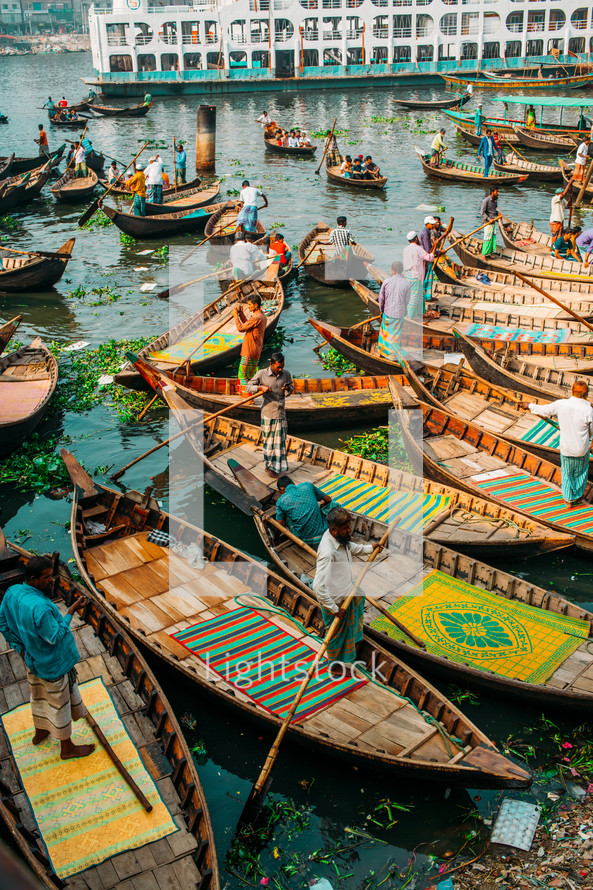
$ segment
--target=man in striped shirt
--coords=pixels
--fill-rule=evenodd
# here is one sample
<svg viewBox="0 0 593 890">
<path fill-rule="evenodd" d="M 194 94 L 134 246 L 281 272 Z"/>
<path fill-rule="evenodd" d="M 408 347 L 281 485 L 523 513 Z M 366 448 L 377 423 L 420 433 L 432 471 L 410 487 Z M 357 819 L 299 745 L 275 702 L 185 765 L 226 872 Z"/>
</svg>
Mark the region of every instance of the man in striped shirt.
<svg viewBox="0 0 593 890">
<path fill-rule="evenodd" d="M 347 224 L 347 218 L 343 216 L 337 217 L 337 227 L 331 231 L 329 238 L 329 242 L 336 248 L 338 253 L 342 253 L 351 245 L 355 245 L 356 241 L 354 240 L 350 231 L 346 226 Z"/>
</svg>

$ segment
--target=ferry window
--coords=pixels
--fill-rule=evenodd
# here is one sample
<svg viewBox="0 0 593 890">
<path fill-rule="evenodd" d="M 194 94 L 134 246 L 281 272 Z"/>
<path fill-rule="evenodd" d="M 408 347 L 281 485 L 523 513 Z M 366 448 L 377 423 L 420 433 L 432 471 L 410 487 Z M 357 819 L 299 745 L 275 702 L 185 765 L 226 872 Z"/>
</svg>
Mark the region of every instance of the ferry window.
<svg viewBox="0 0 593 890">
<path fill-rule="evenodd" d="M 135 38 L 135 45 L 139 45 L 142 46 L 150 43 L 154 36 L 152 28 L 148 24 L 141 22 L 134 22 L 134 28 L 136 29 Z"/>
<path fill-rule="evenodd" d="M 571 23 L 574 28 L 579 29 L 585 29 L 587 26 L 587 22 L 588 12 L 587 8 L 579 8 L 572 13 L 571 19 Z"/>
<path fill-rule="evenodd" d="M 551 50 L 558 50 L 559 53 L 564 54 L 564 39 L 553 38 L 548 40 L 548 54 L 550 54 Z"/>
<path fill-rule="evenodd" d="M 341 31 L 340 29 L 341 19 L 337 17 L 325 17 L 323 20 L 323 39 L 341 39 Z"/>
<path fill-rule="evenodd" d="M 185 21 L 181 23 L 182 33 L 182 44 L 200 44 L 200 23 L 197 21 Z"/>
<path fill-rule="evenodd" d="M 358 17 L 349 16 L 346 20 L 346 37 L 349 39 L 358 39 L 363 33 L 363 21 Z"/>
<path fill-rule="evenodd" d="M 319 53 L 317 49 L 305 49 L 303 53 L 303 67 L 319 67 Z"/>
<path fill-rule="evenodd" d="M 393 4 L 395 7 L 406 6 L 412 6 L 412 0 L 394 0 Z"/>
<path fill-rule="evenodd" d="M 156 71 L 156 59 L 154 54 L 139 54 L 137 58 L 138 68 L 139 71 Z"/>
<path fill-rule="evenodd" d="M 377 6 L 378 7 L 387 7 L 389 4 L 389 0 L 372 0 L 373 5 Z"/>
<path fill-rule="evenodd" d="M 457 5 L 458 0 L 442 0 L 443 4 L 448 6 Z"/>
<path fill-rule="evenodd" d="M 342 54 L 340 49 L 334 48 L 328 48 L 324 50 L 323 57 L 323 65 L 326 66 L 342 65 Z"/>
<path fill-rule="evenodd" d="M 461 34 L 462 36 L 466 35 L 479 34 L 480 30 L 479 13 L 462 13 L 461 28 Z"/>
<path fill-rule="evenodd" d="M 388 64 L 388 47 L 374 47 L 371 58 L 371 64 Z"/>
<path fill-rule="evenodd" d="M 440 29 L 442 34 L 451 36 L 457 34 L 457 14 L 455 13 L 443 15 L 440 22 Z"/>
<path fill-rule="evenodd" d="M 318 0 L 300 0 L 300 4 L 303 8 L 308 9 L 318 9 Z"/>
<path fill-rule="evenodd" d="M 551 10 L 549 17 L 549 30 L 552 31 L 560 30 L 564 27 L 566 20 L 565 13 L 561 10 Z"/>
<path fill-rule="evenodd" d="M 522 46 L 520 41 L 507 41 L 505 51 L 505 57 L 510 58 L 516 58 L 521 56 Z"/>
<path fill-rule="evenodd" d="M 162 30 L 159 35 L 164 43 L 171 45 L 177 44 L 177 23 L 170 21 L 163 23 Z"/>
<path fill-rule="evenodd" d="M 346 65 L 359 65 L 363 64 L 362 53 L 362 47 L 354 47 L 346 49 Z"/>
<path fill-rule="evenodd" d="M 346 0 L 346 8 L 357 8 L 361 6 L 364 1 L 365 0 Z"/>
<path fill-rule="evenodd" d="M 585 37 L 576 37 L 569 39 L 568 50 L 569 53 L 584 53 L 586 44 L 585 41 Z"/>
<path fill-rule="evenodd" d="M 429 62 L 433 61 L 434 49 L 433 45 L 418 45 L 417 50 L 417 62 Z"/>
<path fill-rule="evenodd" d="M 529 11 L 528 16 L 527 31 L 530 32 L 537 31 L 541 31 L 545 30 L 545 12 L 533 12 Z"/>
<path fill-rule="evenodd" d="M 206 58 L 207 64 L 207 69 L 215 69 L 224 68 L 224 59 L 220 51 L 218 52 L 212 52 L 208 53 Z"/>
<path fill-rule="evenodd" d="M 126 32 L 128 25 L 127 23 L 111 23 L 106 25 L 107 41 L 107 46 L 124 46 L 128 44 Z"/>
<path fill-rule="evenodd" d="M 294 34 L 294 26 L 290 20 L 283 18 L 279 18 L 274 21 L 275 27 L 275 39 L 279 42 L 285 42 L 291 39 Z"/>
<path fill-rule="evenodd" d="M 269 40 L 269 23 L 267 19 L 263 19 L 261 20 L 251 20 L 250 24 L 251 34 L 251 42 L 254 43 L 263 42 L 267 43 Z"/>
<path fill-rule="evenodd" d="M 540 39 L 536 40 L 528 40 L 526 47 L 526 56 L 539 56 L 543 54 L 543 40 Z"/>
<path fill-rule="evenodd" d="M 269 68 L 269 51 L 255 51 L 252 55 L 252 68 Z"/>
<path fill-rule="evenodd" d="M 210 44 L 218 42 L 218 27 L 217 22 L 213 21 L 206 21 L 204 27 L 206 37 L 205 38 L 206 43 L 210 43 Z"/>
<path fill-rule="evenodd" d="M 495 59 L 500 58 L 500 46 L 499 42 L 485 42 L 483 46 L 483 59 Z"/>
<path fill-rule="evenodd" d="M 510 13 L 507 17 L 506 22 L 506 26 L 509 31 L 513 33 L 521 33 L 523 30 L 523 18 L 524 14 L 522 10 L 521 12 L 516 12 Z"/>
<path fill-rule="evenodd" d="M 249 7 L 250 11 L 260 12 L 269 10 L 269 0 L 249 0 Z"/>
<path fill-rule="evenodd" d="M 393 63 L 402 62 L 411 62 L 411 46 L 395 46 L 393 49 Z"/>
<path fill-rule="evenodd" d="M 433 0 L 417 0 L 416 5 L 419 6 L 427 6 L 431 4 Z"/>
<path fill-rule="evenodd" d="M 247 67 L 247 53 L 240 51 L 234 51 L 229 54 L 230 67 Z"/>
<path fill-rule="evenodd" d="M 393 20 L 393 38 L 410 38 L 412 35 L 412 15 L 394 15 Z M 374 20 L 378 22 L 378 19 Z"/>
<path fill-rule="evenodd" d="M 197 70 L 202 68 L 201 53 L 184 53 L 184 68 L 188 70 Z"/>
<path fill-rule="evenodd" d="M 131 55 L 112 55 L 110 58 L 110 72 L 127 72 L 133 70 Z"/>
<path fill-rule="evenodd" d="M 431 16 L 425 14 L 421 14 L 416 16 L 416 38 L 429 36 L 432 34 L 434 27 L 434 22 Z"/>
<path fill-rule="evenodd" d="M 499 28 L 501 23 L 501 18 L 497 13 L 493 12 L 485 12 L 484 15 L 484 34 L 492 34 L 496 32 Z"/>
<path fill-rule="evenodd" d="M 310 17 L 312 18 L 307 18 L 303 21 L 302 30 L 302 35 L 305 40 L 319 40 L 318 19 Z M 313 52 L 317 52 L 317 50 L 313 50 Z"/>
<path fill-rule="evenodd" d="M 240 43 L 246 43 L 246 36 L 245 32 L 246 20 L 236 20 L 231 23 L 229 27 L 230 39 L 235 42 Z"/>
<path fill-rule="evenodd" d="M 322 0 L 322 6 L 324 9 L 333 8 L 341 8 L 342 4 L 342 0 Z"/>
<path fill-rule="evenodd" d="M 161 60 L 161 71 L 173 71 L 178 69 L 178 53 L 163 53 L 160 58 Z"/>
<path fill-rule="evenodd" d="M 373 29 L 372 33 L 374 38 L 383 39 L 388 38 L 388 15 L 382 15 L 380 16 L 376 16 L 373 20 Z M 394 37 L 401 35 L 397 35 L 394 29 Z"/>
<path fill-rule="evenodd" d="M 456 44 L 441 44 L 439 46 L 438 57 L 439 61 L 450 61 L 456 59 Z"/>
<path fill-rule="evenodd" d="M 478 47 L 477 43 L 469 42 L 463 42 L 461 49 L 461 60 L 470 60 L 477 59 L 478 55 Z"/>
</svg>

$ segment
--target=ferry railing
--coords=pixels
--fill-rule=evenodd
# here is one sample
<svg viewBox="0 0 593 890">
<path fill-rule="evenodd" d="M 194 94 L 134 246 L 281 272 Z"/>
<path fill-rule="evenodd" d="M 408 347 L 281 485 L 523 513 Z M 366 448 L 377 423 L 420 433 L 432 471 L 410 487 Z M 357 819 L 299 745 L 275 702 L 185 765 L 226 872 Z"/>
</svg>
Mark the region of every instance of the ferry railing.
<svg viewBox="0 0 593 890">
<path fill-rule="evenodd" d="M 342 35 L 339 30 L 327 30 L 322 32 L 323 40 L 342 40 Z"/>
<path fill-rule="evenodd" d="M 183 45 L 197 45 L 201 43 L 198 31 L 194 34 L 183 34 L 182 37 L 182 41 L 181 41 Z"/>
<path fill-rule="evenodd" d="M 394 28 L 393 35 L 394 38 L 411 38 L 412 34 L 412 30 L 411 27 L 404 27 L 400 28 Z M 388 29 L 380 29 L 386 33 L 382 34 L 378 36 L 384 37 L 388 37 Z"/>
<path fill-rule="evenodd" d="M 374 26 L 372 33 L 374 38 L 383 39 L 388 38 L 388 28 L 382 27 L 378 27 Z"/>
<path fill-rule="evenodd" d="M 135 46 L 145 46 L 151 43 L 154 38 L 154 34 L 152 33 L 148 35 L 137 35 L 135 38 Z"/>
<path fill-rule="evenodd" d="M 113 34 L 107 33 L 107 46 L 127 46 L 129 45 L 127 37 L 125 35 Z"/>
<path fill-rule="evenodd" d="M 316 41 L 319 39 L 319 31 L 315 29 L 311 29 L 307 30 L 303 29 L 302 35 L 305 40 Z"/>
<path fill-rule="evenodd" d="M 519 23 L 507 23 L 506 27 L 509 32 L 514 33 L 522 33 L 524 28 L 523 21 Z"/>
</svg>

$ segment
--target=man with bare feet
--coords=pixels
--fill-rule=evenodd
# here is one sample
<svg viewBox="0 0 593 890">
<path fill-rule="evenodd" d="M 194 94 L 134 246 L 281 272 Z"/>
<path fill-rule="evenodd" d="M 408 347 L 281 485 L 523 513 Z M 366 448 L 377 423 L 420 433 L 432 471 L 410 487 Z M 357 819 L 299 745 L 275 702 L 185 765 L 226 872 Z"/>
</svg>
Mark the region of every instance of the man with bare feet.
<svg viewBox="0 0 593 890">
<path fill-rule="evenodd" d="M 27 678 L 30 689 L 32 714 L 35 731 L 32 741 L 37 746 L 51 736 L 61 742 L 61 759 L 68 759 L 88 756 L 95 749 L 93 744 L 77 745 L 72 742 L 72 722 L 83 718 L 86 712 L 76 680 L 76 665 L 79 655 L 70 625 L 74 612 L 84 604 L 86 598 L 78 597 L 64 616 L 49 597 L 52 581 L 52 564 L 48 558 L 42 556 L 29 559 L 25 571 L 25 582 L 13 585 L 7 590 L 0 606 L 0 631 L 7 641 L 23 658 L 28 669 Z"/>
</svg>

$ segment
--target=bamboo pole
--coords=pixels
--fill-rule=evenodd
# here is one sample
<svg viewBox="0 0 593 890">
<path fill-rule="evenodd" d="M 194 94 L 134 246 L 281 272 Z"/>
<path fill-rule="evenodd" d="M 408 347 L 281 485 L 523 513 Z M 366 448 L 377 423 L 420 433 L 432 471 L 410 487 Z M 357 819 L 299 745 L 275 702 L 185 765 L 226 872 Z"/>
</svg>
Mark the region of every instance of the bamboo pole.
<svg viewBox="0 0 593 890">
<path fill-rule="evenodd" d="M 593 158 L 589 164 L 586 175 L 584 177 L 582 185 L 576 199 L 575 206 L 576 208 L 580 207 L 586 191 L 588 185 L 590 181 L 593 174 Z"/>
<path fill-rule="evenodd" d="M 81 227 L 86 223 L 98 208 L 100 204 L 107 196 L 116 185 L 114 181 L 99 198 L 95 199 L 89 207 L 78 220 L 78 226 Z M 135 162 L 148 145 L 148 141 L 146 141 L 140 150 L 122 173 L 122 180 L 129 168 L 133 166 Z"/>
<path fill-rule="evenodd" d="M 225 225 L 218 229 L 214 231 L 200 242 L 180 261 L 180 265 L 183 265 L 193 254 L 198 248 L 215 236 L 223 232 L 228 226 Z M 234 234 L 235 229 L 233 232 L 228 234 Z"/>
<path fill-rule="evenodd" d="M 445 254 L 452 249 L 473 235 L 487 226 L 491 224 L 495 223 L 501 219 L 503 215 L 499 214 L 496 218 L 485 223 L 458 239 L 449 246 L 444 250 L 440 253 Z"/>
<path fill-rule="evenodd" d="M 513 272 L 518 278 L 555 304 L 574 319 L 582 324 L 593 332 L 593 324 L 579 315 L 555 297 L 534 283 L 531 279 L 516 271 Z"/>
<path fill-rule="evenodd" d="M 88 709 L 84 717 L 95 734 L 119 773 L 131 789 L 148 814 L 153 810 L 153 806 L 138 786 L 108 741 L 102 730 Z"/>
<path fill-rule="evenodd" d="M 516 154 L 523 160 L 527 163 L 529 163 L 525 157 L 521 153 L 516 146 L 511 145 L 511 144 L 503 135 L 502 137 L 503 141 L 508 145 L 512 152 Z"/>
<path fill-rule="evenodd" d="M 252 789 L 238 824 L 244 824 L 250 821 L 263 796 L 270 777 L 271 771 L 277 759 L 281 744 L 310 681 L 326 651 L 341 622 L 340 618 L 336 617 L 332 622 L 327 632 L 321 647 L 316 654 L 298 691 L 293 702 L 284 719 L 258 778 Z M 397 518 L 388 526 L 377 547 L 373 550 L 346 597 L 341 606 L 341 610 L 346 611 L 359 589 L 377 554 L 387 540 L 392 530 L 398 522 Z"/>
<path fill-rule="evenodd" d="M 334 120 L 330 133 L 327 138 L 322 157 L 318 168 L 316 169 L 315 174 L 319 175 L 320 170 L 324 160 L 332 137 L 334 132 L 337 121 L 337 116 Z"/>
</svg>

